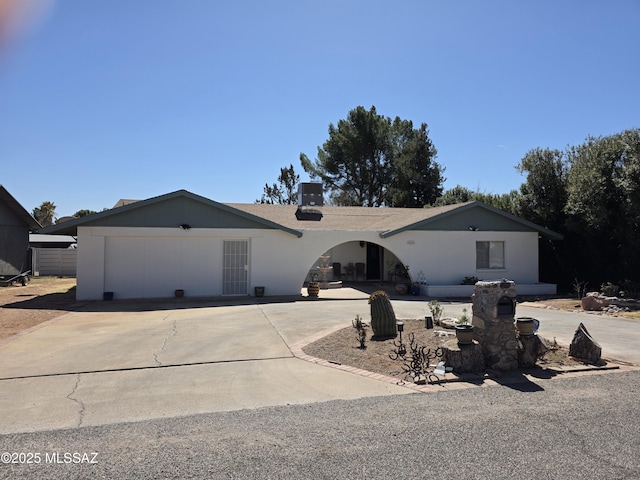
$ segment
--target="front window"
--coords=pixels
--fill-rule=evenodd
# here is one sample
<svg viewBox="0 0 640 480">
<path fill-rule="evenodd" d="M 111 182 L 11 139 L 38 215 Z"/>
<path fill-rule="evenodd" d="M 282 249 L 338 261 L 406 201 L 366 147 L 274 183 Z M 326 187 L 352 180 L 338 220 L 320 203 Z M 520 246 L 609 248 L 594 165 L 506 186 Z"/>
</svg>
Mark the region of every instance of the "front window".
<svg viewBox="0 0 640 480">
<path fill-rule="evenodd" d="M 476 269 L 505 269 L 504 252 L 504 242 L 500 241 L 499 242 L 487 241 L 478 241 L 476 244 Z"/>
</svg>

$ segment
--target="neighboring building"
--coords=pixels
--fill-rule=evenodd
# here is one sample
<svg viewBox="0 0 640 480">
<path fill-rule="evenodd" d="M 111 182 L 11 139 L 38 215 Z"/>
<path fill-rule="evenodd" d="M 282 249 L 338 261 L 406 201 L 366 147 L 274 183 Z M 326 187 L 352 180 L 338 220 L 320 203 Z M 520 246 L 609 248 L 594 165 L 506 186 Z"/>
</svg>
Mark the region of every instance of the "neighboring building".
<svg viewBox="0 0 640 480">
<path fill-rule="evenodd" d="M 11 277 L 30 271 L 29 240 L 29 232 L 43 227 L 26 211 L 4 187 L 0 184 L 0 277 Z"/>
<path fill-rule="evenodd" d="M 380 208 L 324 206 L 299 196 L 304 205 L 224 204 L 181 190 L 45 228 L 41 232 L 78 235 L 77 299 L 102 299 L 104 292 L 114 292 L 114 298 L 171 297 L 176 289 L 183 289 L 187 296 L 252 295 L 256 286 L 265 286 L 265 295 L 300 295 L 301 288 L 316 269 L 319 257 L 328 252 L 331 263 L 340 263 L 339 277 L 351 273 L 353 280 L 378 281 L 398 281 L 396 268 L 408 266 L 410 281 L 422 283 L 422 293 L 432 296 L 467 296 L 473 287 L 459 285 L 465 276 L 485 279 L 508 278 L 516 282 L 520 294 L 555 293 L 555 285 L 538 283 L 538 236 L 543 235 L 553 239 L 562 239 L 558 234 L 480 202 L 475 202 L 432 208 Z M 350 265 L 365 264 L 359 272 L 347 271 Z"/>
<path fill-rule="evenodd" d="M 30 234 L 29 239 L 31 250 L 31 268 L 33 276 L 43 276 L 76 277 L 77 241 L 74 236 L 64 235 Z"/>
<path fill-rule="evenodd" d="M 35 234 L 33 233 L 29 235 L 29 243 L 32 248 L 66 249 L 70 249 L 76 248 L 77 242 L 76 237 L 69 235 L 57 235 Z"/>
</svg>

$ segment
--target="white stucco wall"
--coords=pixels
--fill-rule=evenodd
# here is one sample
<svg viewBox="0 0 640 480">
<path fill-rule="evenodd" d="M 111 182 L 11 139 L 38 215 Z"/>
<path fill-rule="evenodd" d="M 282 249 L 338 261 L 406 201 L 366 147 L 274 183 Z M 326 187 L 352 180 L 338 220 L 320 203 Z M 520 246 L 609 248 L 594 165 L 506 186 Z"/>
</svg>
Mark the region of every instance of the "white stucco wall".
<svg viewBox="0 0 640 480">
<path fill-rule="evenodd" d="M 481 279 L 509 278 L 519 283 L 538 283 L 538 234 L 534 232 L 474 232 L 426 231 L 424 232 L 404 232 L 385 240 L 383 245 L 395 253 L 404 264 L 409 266 L 411 277 L 415 280 L 421 271 L 425 276 L 427 283 L 437 285 L 458 284 L 467 276 L 476 276 Z M 505 241 L 505 269 L 476 269 L 476 241 Z"/>
<path fill-rule="evenodd" d="M 403 263 L 410 266 L 410 273 L 414 281 L 421 271 L 429 284 L 459 284 L 465 276 L 476 276 L 482 279 L 508 278 L 519 283 L 536 283 L 538 279 L 538 234 L 534 232 L 442 232 L 438 231 L 406 232 L 384 239 L 376 232 L 306 230 L 301 238 L 278 230 L 228 229 L 199 229 L 183 230 L 170 228 L 78 227 L 77 299 L 101 299 L 104 291 L 114 291 L 116 298 L 149 297 L 170 297 L 176 288 L 183 288 L 188 296 L 222 296 L 222 245 L 224 240 L 247 240 L 249 244 L 248 294 L 253 295 L 255 286 L 264 286 L 266 295 L 297 295 L 310 270 L 314 268 L 319 256 L 327 252 L 333 255 L 330 262 L 338 261 L 344 265 L 366 260 L 366 249 L 359 246 L 360 241 L 376 243 L 391 252 Z M 505 241 L 505 269 L 476 271 L 475 241 Z M 117 278 L 117 272 L 133 272 L 125 278 Z M 116 253 L 105 257 L 106 250 Z M 386 280 L 387 264 L 382 273 Z"/>
</svg>

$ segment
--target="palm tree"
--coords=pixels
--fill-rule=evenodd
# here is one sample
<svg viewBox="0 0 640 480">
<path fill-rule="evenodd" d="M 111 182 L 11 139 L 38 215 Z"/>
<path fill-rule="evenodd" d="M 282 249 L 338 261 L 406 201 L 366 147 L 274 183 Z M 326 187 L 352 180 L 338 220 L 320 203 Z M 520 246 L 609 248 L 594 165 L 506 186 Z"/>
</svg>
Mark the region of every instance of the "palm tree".
<svg viewBox="0 0 640 480">
<path fill-rule="evenodd" d="M 53 225 L 56 215 L 55 208 L 55 204 L 49 201 L 43 201 L 40 207 L 34 208 L 33 213 L 34 218 L 44 227 Z"/>
</svg>

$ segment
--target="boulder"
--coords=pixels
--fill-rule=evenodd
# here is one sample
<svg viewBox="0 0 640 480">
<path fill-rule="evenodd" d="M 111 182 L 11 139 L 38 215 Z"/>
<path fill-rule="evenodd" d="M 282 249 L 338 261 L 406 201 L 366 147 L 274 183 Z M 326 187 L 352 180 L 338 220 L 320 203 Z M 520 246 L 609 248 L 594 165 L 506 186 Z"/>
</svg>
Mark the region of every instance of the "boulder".
<svg viewBox="0 0 640 480">
<path fill-rule="evenodd" d="M 608 297 L 603 296 L 597 292 L 589 292 L 582 298 L 581 303 L 582 309 L 586 311 L 601 311 L 610 304 Z"/>
<path fill-rule="evenodd" d="M 596 364 L 600 362 L 602 350 L 600 346 L 591 336 L 584 325 L 580 323 L 569 348 L 569 355 L 576 358 L 580 359 L 592 364 Z"/>
<path fill-rule="evenodd" d="M 548 352 L 549 348 L 544 340 L 537 335 L 527 335 L 519 337 L 518 360 L 518 364 L 520 368 L 524 368 L 526 369 L 535 367 L 536 361 L 544 356 L 545 353 Z"/>
</svg>

